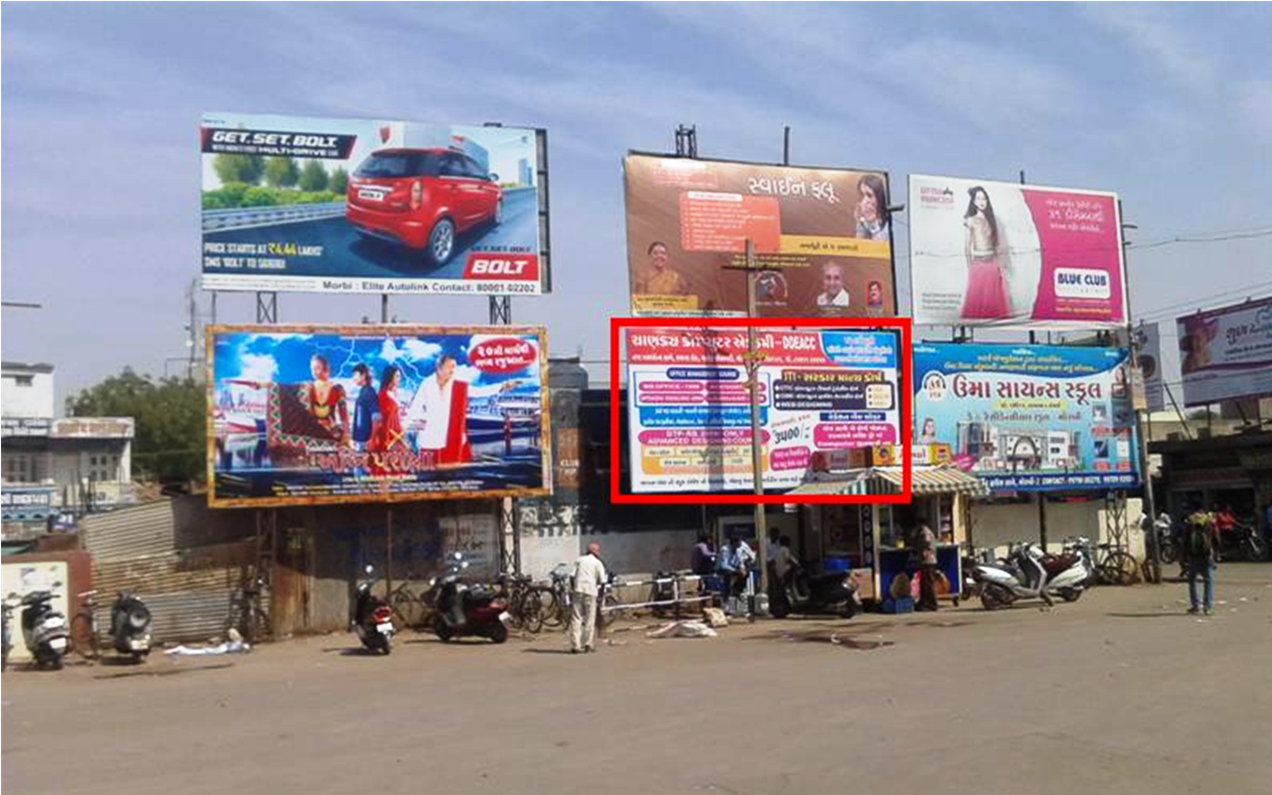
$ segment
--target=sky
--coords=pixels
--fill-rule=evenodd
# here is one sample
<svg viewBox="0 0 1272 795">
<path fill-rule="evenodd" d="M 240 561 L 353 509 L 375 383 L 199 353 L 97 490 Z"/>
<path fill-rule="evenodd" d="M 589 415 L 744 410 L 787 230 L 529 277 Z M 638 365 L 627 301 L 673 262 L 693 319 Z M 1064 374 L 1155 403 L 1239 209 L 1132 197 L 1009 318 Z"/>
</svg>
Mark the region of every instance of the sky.
<svg viewBox="0 0 1272 795">
<path fill-rule="evenodd" d="M 672 151 L 677 124 L 696 124 L 700 156 L 780 162 L 784 124 L 791 127 L 791 163 L 885 169 L 897 188 L 911 172 L 1016 181 L 1119 192 L 1132 230 L 1128 266 L 1132 316 L 1161 321 L 1190 310 L 1272 293 L 1272 236 L 1171 245 L 1174 237 L 1272 229 L 1272 67 L 1266 59 L 1272 9 L 1263 4 L 745 4 L 5 4 L 0 22 L 0 271 L 4 300 L 41 302 L 42 310 L 3 310 L 3 359 L 55 364 L 59 399 L 127 367 L 158 376 L 183 372 L 187 291 L 200 270 L 198 126 L 203 111 L 398 119 L 463 124 L 494 121 L 549 129 L 554 294 L 512 301 L 514 322 L 548 324 L 550 352 L 600 360 L 608 355 L 607 318 L 628 311 L 621 159 L 626 150 Z M 379 296 L 279 295 L 280 322 L 353 322 L 379 314 Z M 483 323 L 489 315 L 484 297 L 393 297 L 390 312 L 402 320 L 432 323 Z M 223 293 L 218 299 L 218 322 L 254 322 L 252 293 Z M 898 290 L 904 310 L 909 300 L 906 225 L 896 225 Z M 1168 358 L 1167 381 L 1179 377 Z"/>
</svg>

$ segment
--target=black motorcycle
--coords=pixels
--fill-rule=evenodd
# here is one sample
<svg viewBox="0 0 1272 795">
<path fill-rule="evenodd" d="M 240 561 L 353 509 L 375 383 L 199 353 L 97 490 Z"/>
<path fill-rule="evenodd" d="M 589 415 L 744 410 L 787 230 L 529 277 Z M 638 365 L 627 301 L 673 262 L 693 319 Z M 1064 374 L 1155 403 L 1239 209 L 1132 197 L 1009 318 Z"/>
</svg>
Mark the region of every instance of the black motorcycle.
<svg viewBox="0 0 1272 795">
<path fill-rule="evenodd" d="M 478 584 L 469 585 L 460 577 L 468 567 L 468 562 L 463 560 L 461 553 L 456 553 L 446 575 L 430 584 L 437 587 L 436 613 L 434 631 L 442 641 L 447 642 L 455 638 L 470 636 L 486 637 L 497 644 L 505 642 L 508 636 L 507 624 L 511 621 L 506 594 L 502 589 Z"/>
<path fill-rule="evenodd" d="M 807 614 L 827 613 L 850 619 L 855 616 L 860 607 L 858 587 L 850 572 L 839 570 L 826 570 L 816 566 L 810 567 L 796 566 L 787 576 L 775 598 L 770 599 L 770 614 L 775 618 L 781 619 L 792 613 Z"/>
<path fill-rule="evenodd" d="M 1237 558 L 1249 561 L 1262 561 L 1267 558 L 1268 550 L 1267 543 L 1254 526 L 1237 522 L 1231 531 L 1222 531 L 1218 533 L 1220 545 L 1219 554 L 1221 559 L 1228 559 Z"/>
<path fill-rule="evenodd" d="M 111 608 L 110 636 L 114 650 L 119 653 L 130 656 L 135 663 L 141 662 L 150 652 L 152 645 L 152 615 L 143 601 L 130 590 L 121 590 Z"/>
<path fill-rule="evenodd" d="M 375 581 L 372 576 L 373 566 L 367 565 L 365 571 L 368 578 L 358 585 L 353 628 L 363 646 L 370 651 L 388 655 L 391 650 L 391 640 L 396 631 L 392 622 L 392 611 L 385 600 L 372 592 L 372 587 Z"/>
</svg>

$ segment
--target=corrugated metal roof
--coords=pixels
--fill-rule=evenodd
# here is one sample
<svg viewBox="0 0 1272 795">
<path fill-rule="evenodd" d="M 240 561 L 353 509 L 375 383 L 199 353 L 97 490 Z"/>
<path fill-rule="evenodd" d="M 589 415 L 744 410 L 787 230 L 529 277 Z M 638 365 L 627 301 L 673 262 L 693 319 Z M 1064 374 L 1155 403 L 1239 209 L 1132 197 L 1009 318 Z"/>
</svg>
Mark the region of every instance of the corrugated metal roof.
<svg viewBox="0 0 1272 795">
<path fill-rule="evenodd" d="M 916 467 L 912 469 L 911 485 L 912 493 L 922 495 L 959 493 L 971 496 L 988 496 L 990 490 L 979 478 L 957 469 L 942 467 Z M 885 481 L 893 487 L 893 493 L 901 488 L 903 483 L 903 471 L 899 468 L 877 468 L 873 470 L 874 478 Z"/>
<path fill-rule="evenodd" d="M 95 561 L 100 562 L 129 559 L 172 552 L 175 546 L 175 523 L 172 500 L 164 499 L 151 503 L 117 510 L 107 513 L 89 515 L 80 520 L 79 528 L 86 549 L 93 554 Z"/>
</svg>

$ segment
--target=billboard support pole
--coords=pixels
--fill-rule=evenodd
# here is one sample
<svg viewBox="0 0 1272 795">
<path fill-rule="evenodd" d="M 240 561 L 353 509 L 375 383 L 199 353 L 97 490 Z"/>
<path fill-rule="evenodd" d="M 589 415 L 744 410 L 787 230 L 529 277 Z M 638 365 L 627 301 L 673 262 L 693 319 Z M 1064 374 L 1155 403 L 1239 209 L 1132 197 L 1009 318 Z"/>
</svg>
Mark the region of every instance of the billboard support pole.
<svg viewBox="0 0 1272 795">
<path fill-rule="evenodd" d="M 784 166 L 790 166 L 790 135 L 791 129 L 789 125 L 784 127 L 783 165 Z"/>
<path fill-rule="evenodd" d="M 1148 517 L 1148 522 L 1144 523 L 1146 533 L 1155 533 L 1154 521 L 1157 515 L 1145 430 L 1144 411 L 1134 404 L 1134 388 L 1132 383 L 1132 406 L 1135 419 L 1135 431 L 1137 438 L 1137 455 L 1143 496 L 1142 514 Z M 1127 310 L 1126 325 L 1129 346 L 1130 374 L 1132 379 L 1139 377 L 1138 357 L 1139 341 L 1130 316 L 1129 283 L 1127 264 L 1127 250 L 1129 246 L 1124 233 L 1128 229 L 1135 229 L 1134 225 L 1125 223 L 1120 198 L 1117 205 L 1122 252 L 1123 286 Z M 1148 551 L 1152 583 L 1161 584 L 1161 565 L 1159 545 L 1155 537 Z"/>
<path fill-rule="evenodd" d="M 758 379 L 761 355 L 757 349 L 757 335 L 755 326 L 752 324 L 748 326 L 747 343 L 748 388 L 750 401 L 750 410 L 752 473 L 754 493 L 758 496 L 764 495 L 761 430 Z M 754 508 L 754 521 L 756 528 L 760 577 L 760 593 L 768 594 L 767 549 L 767 535 L 765 504 L 757 502 Z M 745 248 L 747 288 L 747 305 L 748 319 L 757 316 L 757 277 L 754 240 L 747 239 Z M 754 596 L 749 606 L 751 617 L 756 616 Z"/>
<path fill-rule="evenodd" d="M 511 571 L 517 574 L 521 574 L 519 530 L 517 520 L 516 504 L 512 497 L 503 497 L 498 504 L 498 510 L 500 566 L 503 571 Z M 489 299 L 489 316 L 491 325 L 511 325 L 511 297 L 507 295 L 491 295 Z"/>
<path fill-rule="evenodd" d="M 381 324 L 389 324 L 389 295 L 386 293 L 380 295 L 381 301 L 380 300 L 381 307 Z"/>
<path fill-rule="evenodd" d="M 491 325 L 510 325 L 512 321 L 511 316 L 511 309 L 510 296 L 507 295 L 489 296 L 489 316 Z"/>
<path fill-rule="evenodd" d="M 256 322 L 260 324 L 276 324 L 278 321 L 277 302 L 277 292 L 256 292 Z"/>
<path fill-rule="evenodd" d="M 385 572 L 386 590 L 386 599 L 392 592 L 393 566 L 393 514 L 392 505 L 386 506 L 386 568 Z"/>
</svg>

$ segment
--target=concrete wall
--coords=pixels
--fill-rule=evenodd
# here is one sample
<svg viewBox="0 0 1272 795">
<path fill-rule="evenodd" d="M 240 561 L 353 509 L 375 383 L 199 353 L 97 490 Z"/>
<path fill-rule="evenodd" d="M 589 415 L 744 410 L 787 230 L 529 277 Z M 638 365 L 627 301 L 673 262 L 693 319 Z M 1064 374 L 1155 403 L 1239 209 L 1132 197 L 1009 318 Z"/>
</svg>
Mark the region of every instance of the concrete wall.
<svg viewBox="0 0 1272 795">
<path fill-rule="evenodd" d="M 971 532 L 972 541 L 977 548 L 996 547 L 999 554 L 1005 554 L 1006 547 L 1010 542 L 1039 540 L 1039 509 L 1035 502 L 1020 504 L 997 504 L 973 502 L 971 510 L 972 527 Z M 1101 543 L 1109 540 L 1107 529 L 1110 519 L 1102 501 L 1075 503 L 1046 503 L 1047 534 L 1049 550 L 1058 551 L 1066 537 L 1084 536 Z M 1125 517 L 1128 529 L 1127 538 L 1130 553 L 1142 560 L 1144 556 L 1143 534 L 1138 529 L 1142 511 L 1140 498 L 1127 499 Z"/>
<path fill-rule="evenodd" d="M 3 371 L 2 386 L 0 390 L 0 413 L 6 417 L 31 418 L 52 418 L 56 415 L 54 393 L 54 378 L 50 367 L 48 372 L 40 372 L 38 367 L 6 366 Z"/>
</svg>

